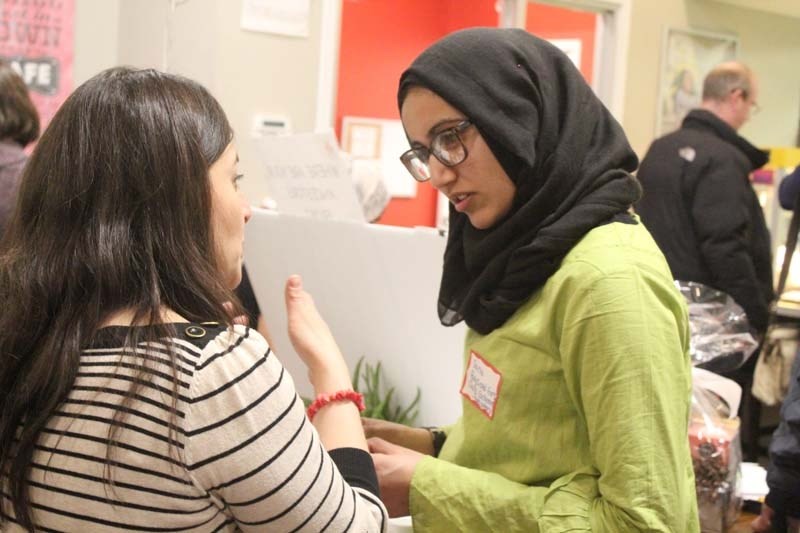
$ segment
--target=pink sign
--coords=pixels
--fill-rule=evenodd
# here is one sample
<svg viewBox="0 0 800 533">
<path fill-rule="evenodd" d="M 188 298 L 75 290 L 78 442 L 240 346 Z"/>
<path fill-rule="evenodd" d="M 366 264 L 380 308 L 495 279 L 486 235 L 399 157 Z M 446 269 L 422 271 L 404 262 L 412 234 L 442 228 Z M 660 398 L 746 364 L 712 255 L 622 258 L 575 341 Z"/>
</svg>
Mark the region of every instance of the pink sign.
<svg viewBox="0 0 800 533">
<path fill-rule="evenodd" d="M 0 4 L 0 56 L 11 64 L 14 69 L 22 76 L 30 90 L 31 96 L 40 114 L 43 129 L 72 89 L 73 37 L 74 0 L 2 0 Z"/>
</svg>

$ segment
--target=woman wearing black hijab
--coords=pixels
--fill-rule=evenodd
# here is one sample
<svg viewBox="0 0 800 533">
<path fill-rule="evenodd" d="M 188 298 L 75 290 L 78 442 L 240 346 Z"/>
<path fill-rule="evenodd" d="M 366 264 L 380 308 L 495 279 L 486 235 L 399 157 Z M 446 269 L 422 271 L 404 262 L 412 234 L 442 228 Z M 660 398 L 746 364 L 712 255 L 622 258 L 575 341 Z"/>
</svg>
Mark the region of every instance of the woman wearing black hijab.
<svg viewBox="0 0 800 533">
<path fill-rule="evenodd" d="M 463 415 L 454 425 L 432 432 L 369 421 L 365 422 L 385 502 L 393 515 L 411 514 L 416 531 L 699 531 L 687 430 L 691 384 L 686 309 L 661 252 L 630 209 L 641 191 L 631 174 L 638 162 L 622 130 L 561 51 L 520 29 L 470 29 L 451 34 L 424 51 L 401 77 L 399 91 L 401 117 L 411 148 L 401 158 L 416 180 L 427 181 L 450 198 L 450 225 L 438 305 L 442 324 L 453 325 L 464 319 L 469 328 L 464 347 Z"/>
</svg>

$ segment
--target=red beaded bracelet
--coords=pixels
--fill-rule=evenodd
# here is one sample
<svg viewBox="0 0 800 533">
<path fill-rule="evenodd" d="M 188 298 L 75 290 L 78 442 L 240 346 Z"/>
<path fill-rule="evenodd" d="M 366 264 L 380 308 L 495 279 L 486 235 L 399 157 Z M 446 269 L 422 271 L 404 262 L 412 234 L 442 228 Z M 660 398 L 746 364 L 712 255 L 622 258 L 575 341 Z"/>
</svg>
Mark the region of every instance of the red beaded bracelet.
<svg viewBox="0 0 800 533">
<path fill-rule="evenodd" d="M 360 413 L 365 410 L 364 398 L 362 394 L 353 390 L 342 390 L 337 392 L 329 394 L 319 394 L 307 409 L 307 416 L 309 420 L 313 419 L 316 413 L 323 407 L 332 402 L 347 400 L 352 401 L 357 407 Z"/>
</svg>

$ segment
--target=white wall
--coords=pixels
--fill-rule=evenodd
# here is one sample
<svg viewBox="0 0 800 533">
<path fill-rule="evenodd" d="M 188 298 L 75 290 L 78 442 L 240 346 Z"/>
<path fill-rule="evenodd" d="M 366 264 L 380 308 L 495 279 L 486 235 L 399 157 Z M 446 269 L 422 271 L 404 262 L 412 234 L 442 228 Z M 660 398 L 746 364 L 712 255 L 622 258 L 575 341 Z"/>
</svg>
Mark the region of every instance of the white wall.
<svg viewBox="0 0 800 533">
<path fill-rule="evenodd" d="M 169 0 L 120 0 L 119 62 L 127 65 L 158 68 L 190 77 L 205 85 L 217 98 L 226 112 L 236 133 L 240 160 L 240 169 L 246 176 L 241 188 L 252 203 L 257 204 L 268 193 L 262 178 L 258 151 L 250 132 L 253 117 L 257 112 L 284 115 L 290 120 L 294 131 L 311 131 L 314 127 L 316 104 L 321 2 L 312 0 L 309 27 L 309 38 L 291 37 L 241 30 L 240 23 L 242 0 L 188 0 L 173 2 Z"/>
<path fill-rule="evenodd" d="M 762 146 L 794 146 L 800 115 L 800 69 L 797 64 L 800 57 L 800 19 L 704 0 L 633 0 L 626 87 L 626 102 L 623 125 L 636 152 L 642 157 L 654 136 L 660 65 L 661 38 L 665 27 L 694 28 L 733 34 L 739 36 L 739 58 L 753 69 L 760 81 L 759 103 L 763 109 L 740 132 L 755 144 Z"/>
<path fill-rule="evenodd" d="M 76 87 L 101 70 L 117 64 L 117 50 L 119 38 L 119 18 L 120 0 L 75 0 L 73 81 Z"/>
</svg>

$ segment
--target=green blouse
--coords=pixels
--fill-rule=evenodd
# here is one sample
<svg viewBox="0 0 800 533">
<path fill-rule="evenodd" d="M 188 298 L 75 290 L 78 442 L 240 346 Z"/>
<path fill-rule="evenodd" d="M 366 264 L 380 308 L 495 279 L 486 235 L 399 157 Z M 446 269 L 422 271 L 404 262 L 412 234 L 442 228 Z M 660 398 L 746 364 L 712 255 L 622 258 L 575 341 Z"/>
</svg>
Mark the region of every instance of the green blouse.
<svg viewBox="0 0 800 533">
<path fill-rule="evenodd" d="M 463 417 L 447 429 L 447 439 L 438 458 L 426 457 L 417 465 L 410 492 L 410 505 L 415 531 L 535 532 L 588 531 L 614 532 L 649 531 L 690 533 L 699 531 L 693 473 L 687 434 L 691 385 L 688 318 L 684 300 L 674 287 L 668 265 L 643 225 L 613 223 L 593 229 L 564 259 L 559 270 L 501 327 L 484 337 L 470 329 L 465 340 L 465 368 L 473 361 L 462 388 Z"/>
</svg>

